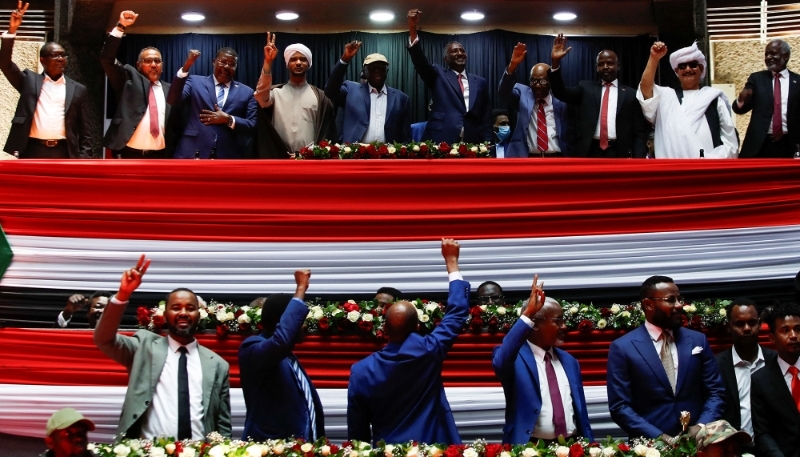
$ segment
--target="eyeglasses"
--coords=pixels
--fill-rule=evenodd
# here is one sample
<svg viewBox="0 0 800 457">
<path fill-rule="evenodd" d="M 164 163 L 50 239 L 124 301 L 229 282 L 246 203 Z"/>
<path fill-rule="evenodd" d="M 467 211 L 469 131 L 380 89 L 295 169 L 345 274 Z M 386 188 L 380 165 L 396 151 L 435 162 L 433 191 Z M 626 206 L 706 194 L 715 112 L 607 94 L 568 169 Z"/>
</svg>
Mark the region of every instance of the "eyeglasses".
<svg viewBox="0 0 800 457">
<path fill-rule="evenodd" d="M 563 317 L 555 318 L 550 318 L 542 317 L 540 318 L 536 318 L 533 320 L 547 320 L 552 321 L 555 325 L 560 327 L 560 326 L 564 325 L 566 321 Z"/>
<path fill-rule="evenodd" d="M 533 85 L 547 85 L 549 82 L 549 80 L 545 78 L 541 79 L 537 79 L 531 78 L 530 80 L 530 84 Z"/>
<path fill-rule="evenodd" d="M 55 60 L 64 60 L 68 59 L 69 56 L 65 53 L 52 53 L 45 56 L 48 58 Z"/>
<path fill-rule="evenodd" d="M 504 300 L 504 296 L 502 295 L 485 295 L 483 296 L 479 296 L 476 300 L 480 303 L 491 303 L 500 302 Z"/>
<path fill-rule="evenodd" d="M 684 297 L 683 297 L 679 295 L 677 296 L 661 297 L 646 297 L 652 300 L 662 300 L 674 306 L 675 305 L 677 304 L 682 305 L 685 303 Z"/>
<path fill-rule="evenodd" d="M 686 62 L 678 64 L 677 68 L 680 70 L 684 70 L 688 67 L 692 69 L 696 69 L 700 65 L 698 61 L 692 61 L 690 62 Z"/>
<path fill-rule="evenodd" d="M 153 64 L 157 65 L 161 65 L 162 63 L 162 59 L 156 58 L 146 58 L 141 61 L 141 62 L 146 65 L 153 65 Z"/>
</svg>

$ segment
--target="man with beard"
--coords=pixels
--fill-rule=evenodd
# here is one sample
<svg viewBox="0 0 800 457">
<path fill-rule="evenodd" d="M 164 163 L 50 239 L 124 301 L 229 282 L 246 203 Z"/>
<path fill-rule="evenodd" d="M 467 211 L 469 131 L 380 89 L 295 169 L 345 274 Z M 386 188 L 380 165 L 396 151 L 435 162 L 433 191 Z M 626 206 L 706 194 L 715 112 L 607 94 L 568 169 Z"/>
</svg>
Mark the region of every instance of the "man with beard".
<svg viewBox="0 0 800 457">
<path fill-rule="evenodd" d="M 704 334 L 682 327 L 684 299 L 671 278 L 664 276 L 653 276 L 644 281 L 640 289 L 640 301 L 646 320 L 644 324 L 614 341 L 609 349 L 607 372 L 607 390 L 611 417 L 630 437 L 661 438 L 671 443 L 682 430 L 680 420 L 682 411 L 688 411 L 691 415 L 688 432 L 693 438 L 704 424 L 717 420 L 722 417 L 724 406 L 724 387 L 712 352 Z"/>
<path fill-rule="evenodd" d="M 555 39 L 551 53 L 551 69 L 548 74 L 553 93 L 556 98 L 569 104 L 578 105 L 579 112 L 578 119 L 579 130 L 573 135 L 575 139 L 572 145 L 573 157 L 617 158 L 646 158 L 649 126 L 643 115 L 633 89 L 619 83 L 617 78 L 620 67 L 619 59 L 613 50 L 602 50 L 596 58 L 596 67 L 599 80 L 591 81 L 580 81 L 577 87 L 566 87 L 560 69 L 560 62 L 572 48 L 566 46 L 567 40 L 561 33 Z"/>
<path fill-rule="evenodd" d="M 523 62 L 527 52 L 525 43 L 518 43 L 513 50 L 511 61 L 503 75 L 498 91 L 498 96 L 509 108 L 517 111 L 517 124 L 505 157 L 562 157 L 570 154 L 567 139 L 567 109 L 566 104 L 554 97 L 551 93 L 548 75 L 549 66 L 542 63 L 533 66 L 530 75 L 530 85 L 515 84 L 515 72 L 519 64 Z"/>
<path fill-rule="evenodd" d="M 94 341 L 98 348 L 112 359 L 125 366 L 129 374 L 129 381 L 116 435 L 149 439 L 159 436 L 173 436 L 179 439 L 204 439 L 209 432 L 216 431 L 226 437 L 231 437 L 231 421 L 229 387 L 229 364 L 218 355 L 197 343 L 194 336 L 200 317 L 197 297 L 191 290 L 183 288 L 175 289 L 167 295 L 164 316 L 169 332 L 166 338 L 147 330 L 139 330 L 132 336 L 119 335 L 117 331 L 130 296 L 138 287 L 151 262 L 142 255 L 136 266 L 123 272 L 118 292 L 111 299 L 94 332 Z"/>
<path fill-rule="evenodd" d="M 87 419 L 80 413 L 72 408 L 64 408 L 53 413 L 47 422 L 45 442 L 49 450 L 42 454 L 41 457 L 92 457 L 97 454 L 87 449 L 88 440 L 86 432 L 96 430 L 93 422 Z"/>
<path fill-rule="evenodd" d="M 559 348 L 564 342 L 567 330 L 562 306 L 554 299 L 545 297 L 541 284 L 535 274 L 530 298 L 524 302 L 520 318 L 503 339 L 502 344 L 494 349 L 492 363 L 495 373 L 502 383 L 506 402 L 506 411 L 503 444 L 520 444 L 540 440 L 553 443 L 560 437 L 567 438 L 580 435 L 590 441 L 594 441 L 590 423 L 579 364 L 575 358 Z"/>
<path fill-rule="evenodd" d="M 103 140 L 103 145 L 113 151 L 114 157 L 124 159 L 167 158 L 168 131 L 167 127 L 171 112 L 171 108 L 165 100 L 170 87 L 169 83 L 160 81 L 163 65 L 161 52 L 153 47 L 144 48 L 140 53 L 135 67 L 121 64 L 115 57 L 125 31 L 136 22 L 138 14 L 127 10 L 121 12 L 118 22 L 110 32 L 103 47 L 99 59 L 116 97 L 117 109 Z"/>
<path fill-rule="evenodd" d="M 29 4 L 19 0 L 16 10 L 12 11 L 7 32 L 2 35 L 2 45 L 0 49 L 0 69 L 10 83 L 20 94 L 6 143 L 3 150 L 20 158 L 87 158 L 92 156 L 92 143 L 90 138 L 88 97 L 86 87 L 65 76 L 64 71 L 68 57 L 63 47 L 55 42 L 44 43 L 40 51 L 40 61 L 44 70 L 42 74 L 27 69 L 21 70 L 12 61 L 12 52 L 17 30 L 22 23 Z"/>
<path fill-rule="evenodd" d="M 792 158 L 795 151 L 796 144 L 800 143 L 800 117 L 797 112 L 800 98 L 800 75 L 785 68 L 790 58 L 791 48 L 787 42 L 776 38 L 767 44 L 765 50 L 765 62 L 767 70 L 752 73 L 732 107 L 734 113 L 743 114 L 753 110 L 739 158 Z"/>
<path fill-rule="evenodd" d="M 260 158 L 284 158 L 291 157 L 309 143 L 318 143 L 325 139 L 335 139 L 335 112 L 332 101 L 318 88 L 307 83 L 307 73 L 312 65 L 312 55 L 309 48 L 299 43 L 288 46 L 284 51 L 283 56 L 290 75 L 288 83 L 272 86 L 272 64 L 279 52 L 275 44 L 276 36 L 267 31 L 267 42 L 264 48 L 264 63 L 255 93 L 255 98 L 263 110 L 259 111 L 258 140 L 259 154 Z"/>
<path fill-rule="evenodd" d="M 655 158 L 736 158 L 738 154 L 738 140 L 732 118 L 728 99 L 720 89 L 700 85 L 706 73 L 706 59 L 695 43 L 691 46 L 674 51 L 669 58 L 670 64 L 678 77 L 681 87 L 676 89 L 656 85 L 654 81 L 659 62 L 667 53 L 667 46 L 662 42 L 655 42 L 651 47 L 649 60 L 643 74 L 637 96 L 647 120 L 656 126 L 654 140 Z"/>
<path fill-rule="evenodd" d="M 186 61 L 175 77 L 166 101 L 174 106 L 188 102 L 188 118 L 184 129 L 178 141 L 174 157 L 186 159 L 237 159 L 250 157 L 257 114 L 257 107 L 251 88 L 233 79 L 238 63 L 238 54 L 232 48 L 224 47 L 219 49 L 213 62 L 213 75 L 206 76 L 188 75 L 189 70 L 200 55 L 200 51 L 190 50 Z"/>
<path fill-rule="evenodd" d="M 80 294 L 75 294 L 69 297 L 66 305 L 64 309 L 58 316 L 55 325 L 61 328 L 65 328 L 69 326 L 74 315 L 78 311 L 88 304 L 87 318 L 88 324 L 90 329 L 94 329 L 112 294 L 105 291 L 97 291 L 88 298 Z"/>
</svg>

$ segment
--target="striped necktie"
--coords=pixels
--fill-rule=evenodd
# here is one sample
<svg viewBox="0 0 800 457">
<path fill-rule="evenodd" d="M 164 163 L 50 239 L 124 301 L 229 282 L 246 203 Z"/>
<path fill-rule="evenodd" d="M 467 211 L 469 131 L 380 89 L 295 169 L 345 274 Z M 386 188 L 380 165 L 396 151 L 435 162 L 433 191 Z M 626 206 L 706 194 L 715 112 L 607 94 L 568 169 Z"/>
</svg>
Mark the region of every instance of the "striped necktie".
<svg viewBox="0 0 800 457">
<path fill-rule="evenodd" d="M 299 387 L 305 398 L 309 415 L 309 428 L 307 436 L 311 441 L 316 441 L 316 416 L 314 403 L 310 385 L 306 376 L 302 370 L 296 358 L 292 354 L 290 357 L 291 366 L 297 381 Z"/>
</svg>

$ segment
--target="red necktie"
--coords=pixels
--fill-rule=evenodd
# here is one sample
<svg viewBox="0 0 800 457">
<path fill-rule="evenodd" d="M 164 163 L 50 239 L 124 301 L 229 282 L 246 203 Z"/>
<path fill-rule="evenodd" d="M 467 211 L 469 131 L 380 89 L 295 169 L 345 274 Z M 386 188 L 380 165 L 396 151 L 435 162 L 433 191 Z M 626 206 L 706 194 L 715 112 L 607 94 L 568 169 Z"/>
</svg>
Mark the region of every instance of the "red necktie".
<svg viewBox="0 0 800 457">
<path fill-rule="evenodd" d="M 457 77 L 458 81 L 462 94 L 464 93 L 464 87 L 462 79 L 465 76 L 462 74 L 458 74 Z"/>
<path fill-rule="evenodd" d="M 158 113 L 158 109 L 154 89 L 155 91 L 155 87 L 154 83 L 151 83 L 148 100 L 149 109 L 150 127 L 150 132 L 153 138 L 157 138 L 160 132 Z"/>
<path fill-rule="evenodd" d="M 548 150 L 548 140 L 546 118 L 544 107 L 545 102 L 544 99 L 540 99 L 537 114 L 537 148 L 543 153 Z"/>
<path fill-rule="evenodd" d="M 612 84 L 610 83 L 605 83 L 605 90 L 602 101 L 600 117 L 600 126 L 599 145 L 602 150 L 606 150 L 609 146 L 608 141 L 608 109 L 610 88 Z"/>
<path fill-rule="evenodd" d="M 557 377 L 551 361 L 551 354 L 547 351 L 544 358 L 549 390 L 553 411 L 553 421 L 555 428 L 555 437 L 567 435 L 565 414 Z"/>
<path fill-rule="evenodd" d="M 772 124 L 772 131 L 773 139 L 777 141 L 781 139 L 783 134 L 782 129 L 782 102 L 780 78 L 781 77 L 780 73 L 776 73 L 774 79 L 774 104 Z"/>
<path fill-rule="evenodd" d="M 799 411 L 800 411 L 800 379 L 798 379 L 798 368 L 794 366 L 790 366 L 787 371 L 792 374 L 791 389 L 792 396 Z"/>
</svg>

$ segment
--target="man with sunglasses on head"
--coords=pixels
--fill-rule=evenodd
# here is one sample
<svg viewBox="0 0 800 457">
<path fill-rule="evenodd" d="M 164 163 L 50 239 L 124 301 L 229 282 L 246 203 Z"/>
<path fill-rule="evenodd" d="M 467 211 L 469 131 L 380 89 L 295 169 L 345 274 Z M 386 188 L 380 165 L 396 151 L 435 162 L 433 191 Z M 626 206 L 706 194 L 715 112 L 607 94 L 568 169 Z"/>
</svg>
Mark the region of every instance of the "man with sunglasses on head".
<svg viewBox="0 0 800 457">
<path fill-rule="evenodd" d="M 67 61 L 67 54 L 62 46 L 53 42 L 44 43 L 40 51 L 40 59 L 44 72 L 40 74 L 28 69 L 21 70 L 12 61 L 12 52 L 17 31 L 29 6 L 20 0 L 16 10 L 12 11 L 7 32 L 2 34 L 2 45 L 0 49 L 0 69 L 20 95 L 4 151 L 19 158 L 91 158 L 92 152 L 88 114 L 88 104 L 86 87 L 65 76 L 64 71 Z"/>
<path fill-rule="evenodd" d="M 704 334 L 682 327 L 684 300 L 673 280 L 665 276 L 653 276 L 644 281 L 640 289 L 640 299 L 646 322 L 639 327 L 614 341 L 609 350 L 607 370 L 607 391 L 611 417 L 630 437 L 661 438 L 672 443 L 682 431 L 680 420 L 682 411 L 688 411 L 691 415 L 687 434 L 694 437 L 703 425 L 721 418 L 724 410 L 724 388 L 714 356 Z"/>
<path fill-rule="evenodd" d="M 738 154 L 738 140 L 731 114 L 730 102 L 720 89 L 700 85 L 706 74 L 706 59 L 695 43 L 672 53 L 669 59 L 670 65 L 678 77 L 681 87 L 676 89 L 655 85 L 654 80 L 659 62 L 667 53 L 667 46 L 662 42 L 657 42 L 652 45 L 648 62 L 642 77 L 637 96 L 645 116 L 655 127 L 654 145 L 656 158 L 736 158 Z"/>
</svg>

